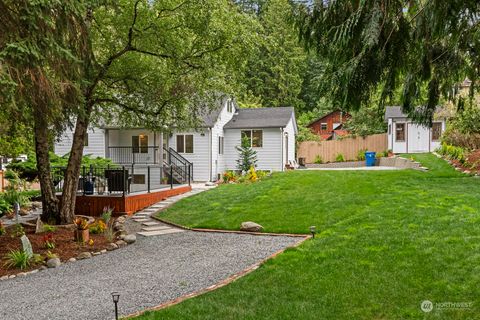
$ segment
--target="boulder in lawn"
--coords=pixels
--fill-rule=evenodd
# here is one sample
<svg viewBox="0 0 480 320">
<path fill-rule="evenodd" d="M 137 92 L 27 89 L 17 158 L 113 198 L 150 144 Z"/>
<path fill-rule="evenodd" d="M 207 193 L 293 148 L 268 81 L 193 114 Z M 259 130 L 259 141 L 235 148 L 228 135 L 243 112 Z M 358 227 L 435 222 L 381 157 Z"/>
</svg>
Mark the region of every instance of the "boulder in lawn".
<svg viewBox="0 0 480 320">
<path fill-rule="evenodd" d="M 241 231 L 254 232 L 260 232 L 263 230 L 263 226 L 260 225 L 254 222 L 248 221 L 246 222 L 242 222 L 240 229 Z"/>
</svg>

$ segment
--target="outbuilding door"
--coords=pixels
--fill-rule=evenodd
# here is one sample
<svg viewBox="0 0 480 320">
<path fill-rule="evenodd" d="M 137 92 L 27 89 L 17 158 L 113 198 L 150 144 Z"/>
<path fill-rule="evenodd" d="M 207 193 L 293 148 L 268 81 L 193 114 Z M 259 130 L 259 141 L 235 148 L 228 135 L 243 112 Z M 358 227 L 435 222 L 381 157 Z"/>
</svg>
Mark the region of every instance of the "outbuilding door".
<svg viewBox="0 0 480 320">
<path fill-rule="evenodd" d="M 414 153 L 429 152 L 430 131 L 427 127 L 411 123 L 409 123 L 407 132 L 408 146 L 408 153 Z"/>
</svg>

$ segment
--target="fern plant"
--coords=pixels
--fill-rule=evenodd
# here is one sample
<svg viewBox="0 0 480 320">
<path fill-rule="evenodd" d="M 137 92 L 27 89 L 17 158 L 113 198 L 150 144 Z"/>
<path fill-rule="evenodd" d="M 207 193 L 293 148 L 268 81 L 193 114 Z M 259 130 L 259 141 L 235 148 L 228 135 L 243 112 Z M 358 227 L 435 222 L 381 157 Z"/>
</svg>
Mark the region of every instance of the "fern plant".
<svg viewBox="0 0 480 320">
<path fill-rule="evenodd" d="M 4 266 L 9 269 L 12 268 L 19 268 L 23 270 L 24 269 L 28 268 L 31 264 L 31 257 L 23 250 L 11 250 L 10 252 L 6 254 L 5 259 L 6 260 Z"/>
</svg>

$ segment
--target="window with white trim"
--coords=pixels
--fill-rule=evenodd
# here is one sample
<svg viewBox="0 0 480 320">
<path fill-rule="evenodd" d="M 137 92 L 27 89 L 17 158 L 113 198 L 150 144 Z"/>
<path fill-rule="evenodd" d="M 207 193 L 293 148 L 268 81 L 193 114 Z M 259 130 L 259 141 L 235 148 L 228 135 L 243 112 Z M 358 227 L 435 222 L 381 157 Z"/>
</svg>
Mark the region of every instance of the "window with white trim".
<svg viewBox="0 0 480 320">
<path fill-rule="evenodd" d="M 242 130 L 241 133 L 241 138 L 247 137 L 250 141 L 250 147 L 260 148 L 263 147 L 263 130 Z"/>
<path fill-rule="evenodd" d="M 224 138 L 223 136 L 219 136 L 218 139 L 218 153 L 220 154 L 224 154 Z"/>
<path fill-rule="evenodd" d="M 193 141 L 193 135 L 177 135 L 176 138 L 176 142 L 177 152 L 180 153 L 192 153 L 194 152 Z"/>
</svg>

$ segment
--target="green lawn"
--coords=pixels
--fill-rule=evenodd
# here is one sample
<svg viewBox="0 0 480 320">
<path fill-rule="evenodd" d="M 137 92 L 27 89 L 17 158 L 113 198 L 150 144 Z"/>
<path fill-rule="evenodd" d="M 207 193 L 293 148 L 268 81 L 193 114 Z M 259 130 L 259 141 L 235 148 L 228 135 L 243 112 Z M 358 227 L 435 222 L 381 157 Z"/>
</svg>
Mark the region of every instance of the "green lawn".
<svg viewBox="0 0 480 320">
<path fill-rule="evenodd" d="M 465 176 L 454 171 L 443 161 L 431 155 L 417 155 L 417 159 L 430 169 L 429 173 L 410 170 L 396 171 L 297 171 L 276 174 L 258 183 L 249 185 L 223 185 L 211 191 L 183 200 L 162 214 L 161 218 L 192 227 L 230 229 L 238 229 L 241 222 L 251 220 L 262 224 L 267 232 L 307 233 L 309 225 L 316 225 L 319 232 L 318 236 L 268 262 L 255 272 L 225 287 L 161 311 L 146 314 L 139 319 L 398 319 L 406 318 L 447 319 L 476 318 L 480 310 L 480 179 Z M 420 309 L 420 302 L 427 299 L 435 302 L 472 302 L 473 306 L 466 310 L 435 310 L 424 314 Z"/>
</svg>

